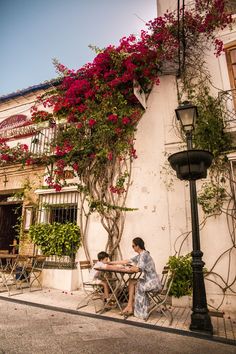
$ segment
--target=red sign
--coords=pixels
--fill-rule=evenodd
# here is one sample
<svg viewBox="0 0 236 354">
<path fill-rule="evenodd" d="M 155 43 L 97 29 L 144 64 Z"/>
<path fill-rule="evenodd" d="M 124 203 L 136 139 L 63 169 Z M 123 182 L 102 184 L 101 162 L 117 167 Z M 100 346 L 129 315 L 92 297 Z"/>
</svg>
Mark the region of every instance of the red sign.
<svg viewBox="0 0 236 354">
<path fill-rule="evenodd" d="M 17 114 L 19 115 L 14 115 L 7 118 L 1 122 L 0 123 L 0 138 L 3 138 L 7 140 L 11 140 L 13 139 L 20 138 L 33 135 L 37 132 L 37 128 L 33 125 L 31 119 L 29 118 L 25 115 Z"/>
<path fill-rule="evenodd" d="M 28 119 L 26 115 L 18 114 L 19 115 L 14 115 L 7 118 L 0 123 L 0 132 L 7 130 L 16 128 L 21 127 L 28 124 L 28 121 L 31 119 Z"/>
</svg>

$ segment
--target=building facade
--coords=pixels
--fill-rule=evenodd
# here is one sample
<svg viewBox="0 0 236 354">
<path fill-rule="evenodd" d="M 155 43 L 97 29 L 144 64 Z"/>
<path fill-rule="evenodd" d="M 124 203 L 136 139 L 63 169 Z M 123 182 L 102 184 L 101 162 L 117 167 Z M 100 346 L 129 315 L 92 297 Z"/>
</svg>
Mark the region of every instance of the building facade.
<svg viewBox="0 0 236 354">
<path fill-rule="evenodd" d="M 133 163 L 130 188 L 126 203 L 127 207 L 135 210 L 127 212 L 120 248 L 123 258 L 130 258 L 133 254 L 131 244 L 132 238 L 139 236 L 145 240 L 146 247 L 151 253 L 160 274 L 170 255 L 190 253 L 192 249 L 190 200 L 188 183 L 179 181 L 171 171 L 167 159 L 169 155 L 184 147 L 175 125 L 175 110 L 178 105 L 176 79 L 176 70 L 160 76 L 160 85 L 154 86 L 147 100 L 147 107 L 138 126 L 135 146 L 138 157 Z M 47 172 L 43 163 L 38 165 L 2 164 L 0 171 L 0 248 L 27 253 L 35 251 L 34 245 L 28 240 L 28 227 L 35 222 L 63 222 L 70 221 L 79 223 L 80 200 L 77 190 L 72 186 L 63 188 L 60 192 L 50 189 L 45 189 L 46 184 L 45 180 Z M 231 217 L 229 221 L 229 213 L 223 212 L 216 216 L 205 218 L 205 214 L 199 206 L 201 245 L 207 270 L 212 270 L 212 274 L 206 280 L 206 285 L 208 304 L 214 308 L 236 310 L 236 294 L 235 197 L 230 205 Z M 0 98 L 0 135 L 12 146 L 27 144 L 30 150 L 38 154 L 47 149 L 50 155 L 50 141 L 56 132 L 54 126 L 29 124 L 31 117 L 31 108 L 37 96 L 50 88 L 55 83 L 47 83 Z M 225 130 L 235 139 L 236 129 L 236 26 L 234 22 L 232 31 L 224 30 L 220 35 L 225 47 L 225 53 L 218 58 L 214 57 L 213 48 L 209 50 L 206 60 L 213 84 L 211 90 L 213 95 L 220 98 L 224 107 Z M 79 285 L 79 269 L 70 270 L 46 269 L 44 273 L 44 285 L 65 289 L 76 289 Z M 98 214 L 93 213 L 89 221 L 87 242 L 91 258 L 95 259 L 98 252 L 105 248 L 107 235 L 101 224 Z M 236 152 L 232 151 L 228 154 L 231 171 L 232 181 L 235 193 L 236 168 Z M 157 1 L 158 15 L 162 15 L 167 8 L 176 8 L 176 1 Z M 23 234 L 19 241 L 14 227 L 19 221 L 19 217 L 23 217 Z M 76 260 L 84 260 L 86 256 L 82 246 L 76 254 Z M 69 182 L 75 181 L 68 170 L 66 178 Z M 226 199 L 222 208 L 226 210 L 230 198 Z M 205 181 L 197 182 L 198 192 Z M 52 257 L 49 261 L 57 261 Z"/>
</svg>

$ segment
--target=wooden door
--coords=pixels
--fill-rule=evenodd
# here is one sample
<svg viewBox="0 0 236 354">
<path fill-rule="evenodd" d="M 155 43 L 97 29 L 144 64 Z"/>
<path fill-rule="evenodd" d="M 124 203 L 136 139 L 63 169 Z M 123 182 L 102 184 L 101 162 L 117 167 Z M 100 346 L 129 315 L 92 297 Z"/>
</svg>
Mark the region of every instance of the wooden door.
<svg viewBox="0 0 236 354">
<path fill-rule="evenodd" d="M 0 205 L 0 249 L 5 249 L 10 251 L 11 252 L 12 251 L 12 247 L 13 241 L 16 237 L 17 236 L 17 232 L 14 227 L 18 222 L 18 217 L 21 216 L 22 210 L 22 206 L 18 204 L 6 204 L 4 205 Z"/>
</svg>

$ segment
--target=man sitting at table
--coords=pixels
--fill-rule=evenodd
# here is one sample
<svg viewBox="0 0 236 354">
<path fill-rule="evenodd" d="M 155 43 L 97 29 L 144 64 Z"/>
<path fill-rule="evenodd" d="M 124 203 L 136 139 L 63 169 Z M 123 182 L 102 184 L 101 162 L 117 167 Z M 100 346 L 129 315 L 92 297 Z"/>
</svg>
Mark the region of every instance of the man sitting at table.
<svg viewBox="0 0 236 354">
<path fill-rule="evenodd" d="M 104 302 L 106 302 L 109 296 L 109 287 L 107 282 L 104 278 L 104 276 L 103 272 L 96 269 L 94 268 L 106 268 L 106 265 L 109 261 L 109 256 L 106 252 L 102 251 L 100 252 L 99 252 L 97 256 L 98 260 L 94 265 L 90 273 L 91 281 L 93 284 L 97 284 L 103 286 L 104 292 Z"/>
</svg>

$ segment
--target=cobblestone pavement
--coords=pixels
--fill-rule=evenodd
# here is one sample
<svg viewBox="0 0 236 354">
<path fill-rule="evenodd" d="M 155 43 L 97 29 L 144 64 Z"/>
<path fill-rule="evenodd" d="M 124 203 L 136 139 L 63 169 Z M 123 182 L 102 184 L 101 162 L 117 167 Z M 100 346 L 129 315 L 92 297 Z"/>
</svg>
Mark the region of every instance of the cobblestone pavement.
<svg viewBox="0 0 236 354">
<path fill-rule="evenodd" d="M 137 327 L 125 324 L 62 312 L 47 310 L 42 308 L 19 304 L 3 300 L 0 300 L 0 354 L 75 354 L 92 354 L 96 353 L 109 354 L 174 354 L 192 354 L 196 353 L 207 354 L 235 354 L 236 350 L 235 346 L 202 339 L 185 336 L 144 328 Z"/>
</svg>

